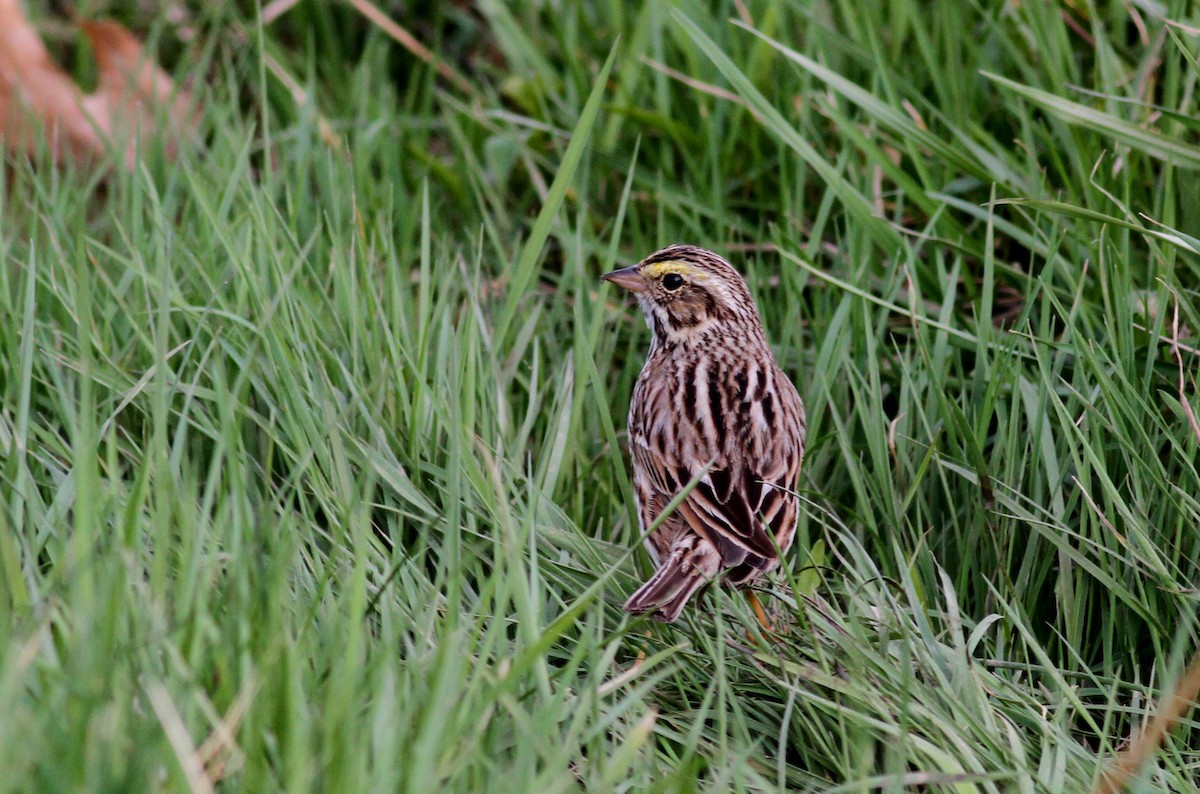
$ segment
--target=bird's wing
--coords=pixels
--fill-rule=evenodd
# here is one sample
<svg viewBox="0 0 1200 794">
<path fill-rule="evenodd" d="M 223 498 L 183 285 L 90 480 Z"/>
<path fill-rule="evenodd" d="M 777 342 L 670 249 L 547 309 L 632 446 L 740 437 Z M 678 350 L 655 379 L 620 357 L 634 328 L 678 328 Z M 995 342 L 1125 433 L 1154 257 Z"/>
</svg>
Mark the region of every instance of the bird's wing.
<svg viewBox="0 0 1200 794">
<path fill-rule="evenodd" d="M 648 417 L 661 417 L 678 408 L 673 403 L 641 404 L 641 413 L 630 418 L 630 449 L 639 477 L 656 499 L 639 498 L 643 529 L 695 478 L 699 480 L 677 511 L 692 529 L 718 547 L 731 565 L 748 553 L 768 560 L 776 557 L 778 547 L 786 547 L 798 513 L 797 487 L 804 446 L 804 413 L 802 403 L 788 377 L 775 370 L 772 389 L 755 389 L 753 396 L 743 393 L 739 410 L 721 415 L 721 420 L 733 423 L 718 433 L 671 434 L 651 427 Z M 752 448 L 746 448 L 746 441 L 753 439 Z"/>
<path fill-rule="evenodd" d="M 791 381 L 776 367 L 771 378 L 759 378 L 758 383 L 774 383 L 771 387 L 754 389 L 752 395 L 743 391 L 741 409 L 729 417 L 737 424 L 725 432 L 738 440 L 730 446 L 726 461 L 721 461 L 703 478 L 688 499 L 692 526 L 699 532 L 719 533 L 722 538 L 766 560 L 774 559 L 790 542 L 798 511 L 797 488 L 804 449 L 805 421 L 803 405 Z"/>
<path fill-rule="evenodd" d="M 795 502 L 794 489 L 798 466 L 793 467 L 773 465 L 766 469 L 747 465 L 740 470 L 714 469 L 705 474 L 679 508 L 692 528 L 715 543 L 729 542 L 757 556 L 770 560 L 776 556 L 778 539 L 790 516 L 794 517 L 795 511 L 789 508 L 789 502 Z M 770 463 L 785 463 L 781 458 Z"/>
<path fill-rule="evenodd" d="M 672 455 L 651 449 L 642 450 L 644 464 L 657 458 L 656 486 L 671 498 L 692 480 L 699 477 L 698 483 L 678 509 L 692 529 L 721 548 L 730 544 L 767 560 L 776 557 L 778 547 L 786 546 L 798 512 L 797 489 L 804 447 L 804 415 L 799 398 L 794 391 L 780 397 L 788 402 L 786 407 L 762 433 L 753 455 L 727 453 L 717 449 L 693 449 L 688 455 Z M 707 472 L 703 464 L 711 460 Z M 781 391 L 791 386 L 788 381 Z"/>
</svg>

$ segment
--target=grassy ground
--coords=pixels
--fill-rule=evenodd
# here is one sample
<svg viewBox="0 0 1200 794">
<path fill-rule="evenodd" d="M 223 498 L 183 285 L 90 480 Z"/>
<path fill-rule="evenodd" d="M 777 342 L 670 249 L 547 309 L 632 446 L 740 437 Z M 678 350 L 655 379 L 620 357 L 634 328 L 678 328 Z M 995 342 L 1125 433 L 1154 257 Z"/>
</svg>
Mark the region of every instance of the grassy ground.
<svg viewBox="0 0 1200 794">
<path fill-rule="evenodd" d="M 180 76 L 205 87 L 203 142 L 169 166 L 152 150 L 139 172 L 101 177 L 24 160 L 11 162 L 0 237 L 0 770 L 0 791 L 767 791 L 1085 791 L 1171 688 L 1200 640 L 1200 426 L 1195 422 L 1200 214 L 1197 8 L 1189 2 L 805 2 L 775 3 L 410 3 L 386 10 L 436 52 L 442 75 L 348 5 L 307 2 L 264 22 L 249 8 L 146 19 L 133 4 L 110 10 L 153 39 Z M 649 337 L 633 306 L 597 281 L 600 273 L 679 240 L 723 251 L 747 274 L 779 356 L 809 405 L 808 508 L 786 569 L 763 598 L 779 613 L 780 637 L 761 638 L 742 600 L 714 589 L 675 627 L 628 620 L 619 606 L 644 571 L 623 448 L 625 407 Z M 1138 778 L 1139 791 L 1194 791 L 1200 780 L 1200 722 L 1187 718 Z"/>
</svg>

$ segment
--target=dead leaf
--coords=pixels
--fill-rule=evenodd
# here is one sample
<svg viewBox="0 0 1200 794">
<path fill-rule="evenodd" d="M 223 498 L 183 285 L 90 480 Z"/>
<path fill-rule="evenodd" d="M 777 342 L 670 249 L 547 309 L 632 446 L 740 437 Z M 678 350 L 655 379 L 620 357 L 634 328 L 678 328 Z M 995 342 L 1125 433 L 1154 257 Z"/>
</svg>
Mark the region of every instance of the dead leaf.
<svg viewBox="0 0 1200 794">
<path fill-rule="evenodd" d="M 167 133 L 167 155 L 173 157 L 178 141 L 196 128 L 197 115 L 189 93 L 175 89 L 170 77 L 146 56 L 140 42 L 119 24 L 109 21 L 80 23 L 97 59 L 99 78 L 96 91 L 86 95 L 52 59 L 34 28 L 29 23 L 16 0 L 0 0 L 0 132 L 9 151 L 34 153 L 43 141 L 57 162 L 67 158 L 83 163 L 101 159 L 112 147 L 121 152 L 120 163 L 127 169 L 133 169 L 139 147 L 159 133 Z M 171 129 L 158 129 L 165 123 Z"/>
</svg>

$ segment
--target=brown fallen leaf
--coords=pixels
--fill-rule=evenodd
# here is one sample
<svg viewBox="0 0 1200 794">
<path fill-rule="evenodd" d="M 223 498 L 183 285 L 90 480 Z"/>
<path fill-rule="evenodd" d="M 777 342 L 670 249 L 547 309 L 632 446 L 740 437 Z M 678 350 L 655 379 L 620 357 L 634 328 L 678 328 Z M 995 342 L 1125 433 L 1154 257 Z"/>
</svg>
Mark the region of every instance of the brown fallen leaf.
<svg viewBox="0 0 1200 794">
<path fill-rule="evenodd" d="M 109 21 L 81 23 L 97 60 L 99 76 L 96 92 L 86 95 L 52 59 L 38 35 L 21 10 L 18 0 L 0 0 L 0 132 L 9 151 L 34 153 L 43 141 L 57 162 L 67 158 L 83 163 L 100 159 L 112 148 L 121 153 L 120 162 L 127 169 L 133 169 L 139 147 L 158 133 L 167 133 L 167 155 L 174 156 L 178 140 L 195 129 L 197 115 L 189 93 L 175 88 L 169 76 L 146 56 L 139 41 L 119 24 Z M 158 129 L 165 124 L 171 129 Z"/>
</svg>

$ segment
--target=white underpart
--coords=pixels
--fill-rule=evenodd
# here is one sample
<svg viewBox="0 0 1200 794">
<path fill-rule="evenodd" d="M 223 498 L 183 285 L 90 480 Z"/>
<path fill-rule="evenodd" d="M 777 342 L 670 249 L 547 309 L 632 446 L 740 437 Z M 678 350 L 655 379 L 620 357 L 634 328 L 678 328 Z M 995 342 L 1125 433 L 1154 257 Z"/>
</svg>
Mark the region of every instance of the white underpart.
<svg viewBox="0 0 1200 794">
<path fill-rule="evenodd" d="M 655 569 L 659 568 L 662 564 L 662 560 L 656 548 L 648 536 L 643 542 L 645 548 L 654 565 Z"/>
<path fill-rule="evenodd" d="M 748 368 L 747 383 L 745 393 L 741 395 L 743 400 L 749 399 L 755 392 L 757 388 L 759 375 L 759 367 L 753 366 Z"/>
<path fill-rule="evenodd" d="M 697 364 L 694 377 L 695 385 L 694 391 L 696 404 L 693 408 L 701 425 L 705 430 L 706 437 L 711 438 L 715 435 L 714 418 L 711 413 L 709 401 L 707 397 L 707 390 L 709 378 L 709 360 L 703 357 Z"/>
<path fill-rule="evenodd" d="M 762 409 L 762 405 L 760 401 L 751 402 L 750 411 L 750 418 L 753 426 L 761 431 L 766 428 L 766 421 Z"/>
<path fill-rule="evenodd" d="M 677 330 L 672 328 L 669 314 L 665 308 L 642 294 L 638 299 L 648 326 L 653 330 L 654 326 L 652 315 L 658 319 L 659 324 L 675 343 L 690 343 L 696 341 L 717 322 L 714 318 L 708 318 L 692 326 Z M 655 337 L 652 341 L 651 352 L 659 341 Z"/>
</svg>

